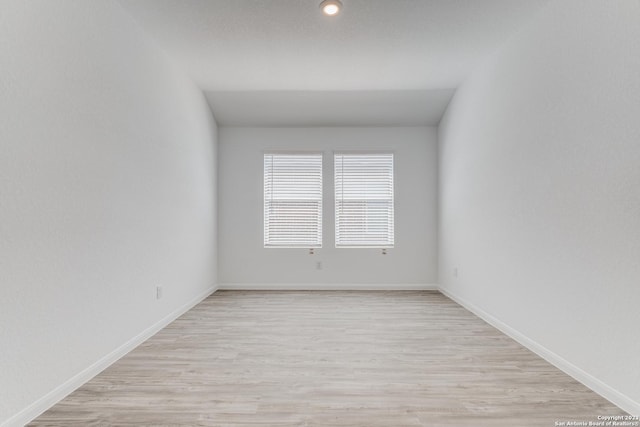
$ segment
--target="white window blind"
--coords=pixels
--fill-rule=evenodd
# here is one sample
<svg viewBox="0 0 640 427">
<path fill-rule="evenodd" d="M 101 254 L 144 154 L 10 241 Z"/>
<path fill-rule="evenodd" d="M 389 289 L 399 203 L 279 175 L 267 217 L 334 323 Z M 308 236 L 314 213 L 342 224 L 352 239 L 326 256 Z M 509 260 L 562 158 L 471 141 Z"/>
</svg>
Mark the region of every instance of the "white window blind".
<svg viewBox="0 0 640 427">
<path fill-rule="evenodd" d="M 264 155 L 264 247 L 289 247 L 318 248 L 322 246 L 322 153 L 272 153 Z"/>
<path fill-rule="evenodd" d="M 336 237 L 336 247 L 364 247 L 389 248 L 394 246 L 394 189 L 393 153 L 349 154 L 335 153 L 334 157 L 335 179 Z"/>
</svg>

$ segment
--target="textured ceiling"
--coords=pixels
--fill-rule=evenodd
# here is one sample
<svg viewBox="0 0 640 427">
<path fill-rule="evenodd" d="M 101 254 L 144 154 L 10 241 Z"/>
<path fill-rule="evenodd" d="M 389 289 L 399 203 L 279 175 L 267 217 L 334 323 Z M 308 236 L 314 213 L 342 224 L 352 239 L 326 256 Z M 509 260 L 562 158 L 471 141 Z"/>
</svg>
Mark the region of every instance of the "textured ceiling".
<svg viewBox="0 0 640 427">
<path fill-rule="evenodd" d="M 437 125 L 454 92 L 452 89 L 425 91 L 418 90 L 392 91 L 242 91 L 238 92 L 222 91 L 206 92 L 206 96 L 219 123 L 232 126 L 368 126 Z"/>
<path fill-rule="evenodd" d="M 403 96 L 402 91 L 420 91 L 421 105 L 432 102 L 434 107 L 442 103 L 439 90 L 456 88 L 475 66 L 529 20 L 547 0 L 344 0 L 344 9 L 338 17 L 324 17 L 319 10 L 319 0 L 119 0 L 123 6 L 141 26 L 196 82 L 207 94 L 220 124 L 248 122 L 240 102 L 250 108 L 252 99 L 268 107 L 268 99 L 287 112 L 306 107 L 306 114 L 324 114 L 313 105 L 323 106 L 331 99 L 362 105 L 353 118 L 361 124 L 372 106 L 370 124 L 382 112 L 387 101 L 405 112 L 416 103 L 415 96 Z M 287 120 L 287 116 L 273 117 L 278 112 L 270 111 L 271 125 Z M 432 112 L 425 110 L 425 119 L 416 124 L 430 124 Z M 292 104 L 306 98 L 310 104 Z M 221 98 L 227 102 L 216 102 L 216 92 Z M 290 124 L 301 124 L 291 117 Z M 379 104 L 373 107 L 367 100 Z"/>
</svg>

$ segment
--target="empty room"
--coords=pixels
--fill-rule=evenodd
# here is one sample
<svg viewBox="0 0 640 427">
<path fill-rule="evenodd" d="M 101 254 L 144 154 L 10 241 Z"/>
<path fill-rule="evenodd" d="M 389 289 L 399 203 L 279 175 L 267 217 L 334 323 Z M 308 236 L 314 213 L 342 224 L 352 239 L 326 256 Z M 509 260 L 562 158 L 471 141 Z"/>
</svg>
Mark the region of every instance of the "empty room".
<svg viewBox="0 0 640 427">
<path fill-rule="evenodd" d="M 0 0 L 0 426 L 476 426 L 640 426 L 640 0 Z"/>
</svg>

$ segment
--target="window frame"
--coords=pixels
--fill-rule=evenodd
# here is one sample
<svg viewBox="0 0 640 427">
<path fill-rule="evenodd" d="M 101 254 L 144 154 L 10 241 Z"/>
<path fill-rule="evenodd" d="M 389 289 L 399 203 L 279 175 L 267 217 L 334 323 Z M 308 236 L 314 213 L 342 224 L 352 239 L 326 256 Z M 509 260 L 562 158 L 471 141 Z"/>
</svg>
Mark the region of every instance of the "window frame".
<svg viewBox="0 0 640 427">
<path fill-rule="evenodd" d="M 268 249 L 317 249 L 322 248 L 323 242 L 323 212 L 324 206 L 323 202 L 324 190 L 324 152 L 318 151 L 282 150 L 274 151 L 271 150 L 263 152 L 263 231 L 264 235 L 263 248 Z M 288 201 L 303 200 L 307 201 L 311 200 L 316 202 L 317 222 L 316 243 L 312 244 L 307 242 L 300 244 L 289 242 L 281 244 L 277 244 L 273 242 L 269 219 L 268 204 L 274 201 L 273 196 L 273 188 L 271 188 L 271 199 L 267 200 L 267 156 L 297 156 L 318 156 L 320 161 L 319 168 L 319 177 L 318 182 L 319 188 L 318 197 L 314 198 L 286 199 L 281 199 Z M 272 187 L 274 182 L 271 182 Z M 273 175 L 273 168 L 271 172 Z"/>
<path fill-rule="evenodd" d="M 364 151 L 346 151 L 341 150 L 333 152 L 334 183 L 334 207 L 335 215 L 334 219 L 335 245 L 335 249 L 390 249 L 395 248 L 395 160 L 396 156 L 394 151 L 390 150 L 386 150 L 374 151 L 370 150 Z M 339 203 L 344 204 L 344 188 L 338 193 L 338 156 L 374 156 L 376 155 L 386 155 L 391 156 L 390 168 L 390 197 L 387 199 L 368 199 L 364 197 L 360 199 L 351 199 L 355 202 L 361 200 L 364 205 L 364 210 L 370 209 L 367 201 L 384 200 L 389 204 L 389 212 L 388 219 L 390 222 L 386 230 L 387 242 L 380 241 L 369 244 L 365 244 L 361 242 L 349 242 L 341 243 L 340 235 L 341 219 L 342 215 L 340 211 L 341 207 Z M 369 221 L 372 215 L 365 215 L 364 221 Z M 342 175 L 341 183 L 344 187 L 344 172 Z M 364 227 L 369 227 L 366 223 Z"/>
</svg>

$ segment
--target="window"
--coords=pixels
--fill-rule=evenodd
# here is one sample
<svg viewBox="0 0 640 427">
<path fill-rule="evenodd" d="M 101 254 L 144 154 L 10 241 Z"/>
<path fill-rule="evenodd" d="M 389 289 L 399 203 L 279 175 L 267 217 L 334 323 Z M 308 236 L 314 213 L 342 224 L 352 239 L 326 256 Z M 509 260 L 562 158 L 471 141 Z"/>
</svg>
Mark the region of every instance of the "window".
<svg viewBox="0 0 640 427">
<path fill-rule="evenodd" d="M 281 247 L 294 248 L 298 247 L 309 248 L 318 248 L 322 246 L 322 153 L 271 153 L 264 155 L 264 248 Z"/>
<path fill-rule="evenodd" d="M 393 153 L 347 154 L 336 153 L 334 157 L 335 179 L 336 239 L 336 247 L 362 247 L 389 248 L 394 246 Z"/>
</svg>

